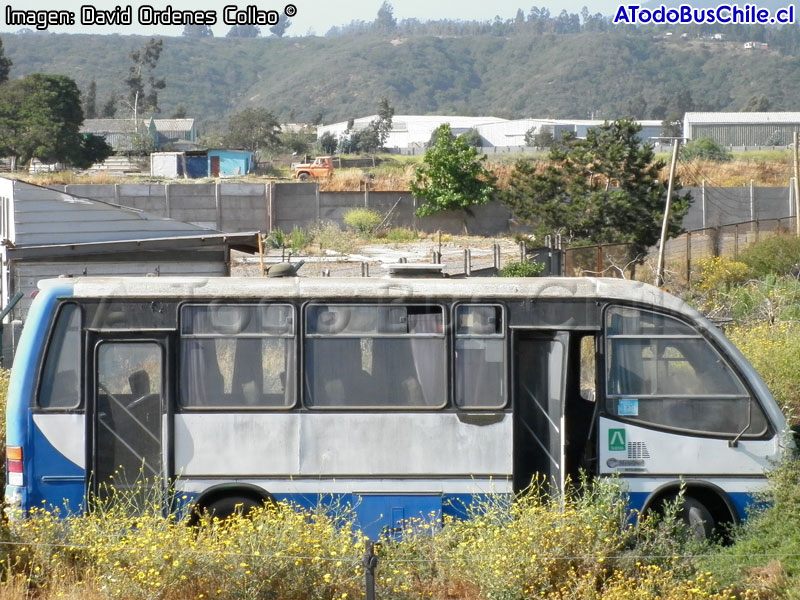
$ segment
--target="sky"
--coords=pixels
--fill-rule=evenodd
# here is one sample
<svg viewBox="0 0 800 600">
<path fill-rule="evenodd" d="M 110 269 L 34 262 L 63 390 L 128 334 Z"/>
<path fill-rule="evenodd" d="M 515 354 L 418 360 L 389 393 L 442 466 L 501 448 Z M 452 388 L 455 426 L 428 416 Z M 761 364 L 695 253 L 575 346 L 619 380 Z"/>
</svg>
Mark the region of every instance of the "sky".
<svg viewBox="0 0 800 600">
<path fill-rule="evenodd" d="M 33 19 L 58 16 L 53 11 L 69 11 L 74 15 L 75 25 L 49 25 L 46 30 L 57 33 L 131 34 L 142 35 L 180 35 L 184 26 L 143 25 L 139 21 L 139 7 L 148 3 L 121 0 L 27 0 L 13 0 L 1 5 L 0 32 L 15 32 L 25 26 L 9 24 L 8 11 L 26 11 L 26 16 Z M 382 0 L 157 0 L 148 5 L 161 12 L 169 5 L 176 10 L 213 11 L 218 23 L 211 27 L 216 37 L 224 37 L 232 25 L 223 23 L 224 7 L 230 5 L 246 14 L 247 6 L 253 6 L 264 12 L 274 10 L 282 13 L 289 2 L 297 9 L 286 35 L 324 35 L 332 26 L 349 24 L 353 20 L 374 21 Z M 444 19 L 489 21 L 498 16 L 505 20 L 514 17 L 519 7 L 527 14 L 532 6 L 546 6 L 555 16 L 564 9 L 578 14 L 584 5 L 593 13 L 611 14 L 620 3 L 613 0 L 494 0 L 489 2 L 483 0 L 390 0 L 396 20 L 415 18 L 421 21 Z M 86 14 L 103 15 L 96 11 L 113 11 L 118 5 L 122 8 L 131 7 L 131 24 L 113 25 L 81 24 L 81 7 L 86 5 Z M 268 31 L 268 26 L 261 26 L 262 34 Z M 39 11 L 36 15 L 28 11 Z"/>
</svg>

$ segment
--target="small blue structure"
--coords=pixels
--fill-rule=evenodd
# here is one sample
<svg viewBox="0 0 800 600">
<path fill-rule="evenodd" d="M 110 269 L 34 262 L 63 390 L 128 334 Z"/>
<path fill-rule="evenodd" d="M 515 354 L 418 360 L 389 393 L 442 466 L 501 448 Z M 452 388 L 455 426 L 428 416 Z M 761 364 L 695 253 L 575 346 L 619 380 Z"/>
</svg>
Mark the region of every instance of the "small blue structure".
<svg viewBox="0 0 800 600">
<path fill-rule="evenodd" d="M 210 149 L 207 151 L 208 163 L 208 174 L 212 177 L 219 177 L 245 175 L 254 170 L 253 152 L 245 150 L 232 150 Z"/>
</svg>

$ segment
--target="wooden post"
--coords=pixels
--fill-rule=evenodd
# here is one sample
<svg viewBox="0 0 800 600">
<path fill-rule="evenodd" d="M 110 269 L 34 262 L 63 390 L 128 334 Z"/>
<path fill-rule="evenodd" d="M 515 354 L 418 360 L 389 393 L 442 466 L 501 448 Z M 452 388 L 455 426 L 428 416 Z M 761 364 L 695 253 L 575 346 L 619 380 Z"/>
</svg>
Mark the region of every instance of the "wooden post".
<svg viewBox="0 0 800 600">
<path fill-rule="evenodd" d="M 661 235 L 659 246 L 658 263 L 655 283 L 657 287 L 663 285 L 664 277 L 664 262 L 665 258 L 664 253 L 668 228 L 671 199 L 679 143 L 676 138 L 673 145 L 673 152 L 669 175 L 667 194 L 665 205 L 665 209 Z"/>
<path fill-rule="evenodd" d="M 691 287 L 691 232 L 686 232 L 686 277 L 687 285 L 690 289 Z"/>
<path fill-rule="evenodd" d="M 800 236 L 800 176 L 798 173 L 799 166 L 798 165 L 799 158 L 797 152 L 797 133 L 795 130 L 794 135 L 794 144 L 792 144 L 794 151 L 794 160 L 792 161 L 794 164 L 794 227 L 795 235 Z"/>
</svg>

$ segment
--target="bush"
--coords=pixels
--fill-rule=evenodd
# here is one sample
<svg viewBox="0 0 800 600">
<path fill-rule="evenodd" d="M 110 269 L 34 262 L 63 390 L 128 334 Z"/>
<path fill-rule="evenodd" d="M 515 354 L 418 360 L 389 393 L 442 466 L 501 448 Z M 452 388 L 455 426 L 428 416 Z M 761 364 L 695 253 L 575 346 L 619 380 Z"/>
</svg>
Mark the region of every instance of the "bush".
<svg viewBox="0 0 800 600">
<path fill-rule="evenodd" d="M 795 274 L 800 266 L 800 238 L 792 235 L 778 235 L 768 237 L 750 246 L 739 254 L 739 260 L 749 266 L 752 277 L 761 277 L 771 274 L 781 275 L 790 274 Z"/>
<path fill-rule="evenodd" d="M 385 239 L 390 242 L 399 243 L 415 241 L 419 239 L 419 235 L 417 232 L 407 228 L 396 227 L 389 230 L 386 234 Z"/>
<path fill-rule="evenodd" d="M 726 334 L 752 364 L 762 377 L 789 419 L 794 422 L 800 422 L 800 357 L 800 322 L 771 324 L 762 322 L 754 325 L 731 327 L 726 330 Z"/>
<path fill-rule="evenodd" d="M 693 283 L 696 289 L 705 293 L 714 294 L 728 290 L 731 286 L 742 283 L 748 280 L 750 274 L 748 264 L 727 258 L 717 257 L 709 257 L 698 260 L 696 264 L 696 274 Z"/>
<path fill-rule="evenodd" d="M 348 211 L 344 216 L 344 223 L 353 229 L 360 235 L 367 237 L 371 236 L 374 231 L 382 223 L 383 219 L 382 215 L 376 211 L 370 209 L 356 208 Z"/>
<path fill-rule="evenodd" d="M 343 231 L 333 222 L 317 224 L 310 232 L 313 244 L 318 246 L 320 251 L 331 251 L 341 254 L 349 254 L 353 252 L 357 249 L 358 245 L 353 233 L 349 232 Z"/>
<path fill-rule="evenodd" d="M 732 154 L 722 146 L 709 137 L 702 137 L 689 141 L 681 150 L 681 159 L 686 161 L 701 160 L 706 160 L 718 162 L 729 162 L 732 158 Z"/>
<path fill-rule="evenodd" d="M 311 236 L 303 229 L 295 225 L 292 230 L 289 236 L 289 242 L 292 249 L 298 251 L 303 249 L 311 243 Z"/>
<path fill-rule="evenodd" d="M 744 526 L 736 530 L 734 538 L 735 544 L 722 550 L 718 556 L 706 561 L 704 568 L 708 568 L 719 581 L 731 587 L 737 598 L 760 600 L 784 598 L 788 600 L 798 598 L 797 592 L 800 588 L 800 556 L 796 550 L 800 545 L 800 461 L 793 458 L 786 460 L 771 472 L 769 489 L 758 498 L 760 509 L 753 510 Z"/>
<path fill-rule="evenodd" d="M 533 261 L 514 261 L 508 263 L 502 267 L 499 273 L 499 277 L 536 277 L 542 274 L 545 269 L 545 264 Z"/>
</svg>

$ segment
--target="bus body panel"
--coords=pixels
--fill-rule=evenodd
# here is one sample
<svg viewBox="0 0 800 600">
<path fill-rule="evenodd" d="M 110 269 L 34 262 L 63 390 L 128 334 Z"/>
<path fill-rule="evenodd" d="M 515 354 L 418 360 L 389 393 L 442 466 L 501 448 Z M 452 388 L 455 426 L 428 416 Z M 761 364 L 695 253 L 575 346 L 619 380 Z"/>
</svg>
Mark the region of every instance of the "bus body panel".
<svg viewBox="0 0 800 600">
<path fill-rule="evenodd" d="M 59 299 L 71 296 L 73 292 L 72 280 L 53 280 L 43 286 L 32 303 L 15 354 L 14 363 L 9 382 L 6 411 L 6 445 L 23 447 L 23 486 L 6 485 L 5 493 L 10 510 L 27 509 L 33 506 L 41 506 L 42 500 L 54 506 L 61 506 L 61 499 L 57 496 L 46 498 L 30 478 L 44 476 L 52 470 L 48 458 L 48 443 L 36 439 L 32 410 L 36 392 L 38 370 L 45 351 L 47 336 Z M 51 474 L 59 475 L 57 470 Z M 43 467 L 44 473 L 38 468 Z"/>
<path fill-rule="evenodd" d="M 740 440 L 735 448 L 729 447 L 729 440 L 666 432 L 609 419 L 600 418 L 599 450 L 600 474 L 641 475 L 674 475 L 679 473 L 686 476 L 724 476 L 736 474 L 742 476 L 762 476 L 764 472 L 774 465 L 774 460 L 779 452 L 777 435 L 765 440 Z"/>
<path fill-rule="evenodd" d="M 377 477 L 434 475 L 441 476 L 509 477 L 512 472 L 512 415 L 501 415 L 498 422 L 485 425 L 468 424 L 461 421 L 456 413 L 327 412 L 323 413 L 177 413 L 174 418 L 175 471 L 185 476 L 215 476 L 223 474 L 279 476 L 309 476 L 314 477 L 360 475 Z M 213 445 L 202 441 L 214 439 Z"/>
<path fill-rule="evenodd" d="M 677 491 L 683 486 L 691 486 L 692 484 L 711 485 L 723 491 L 726 497 L 731 503 L 735 510 L 739 519 L 745 519 L 748 514 L 748 510 L 753 504 L 754 499 L 767 488 L 767 480 L 762 477 L 745 478 L 729 477 L 678 478 L 670 477 L 632 477 L 625 480 L 625 487 L 629 497 L 629 507 L 633 510 L 641 510 L 643 506 L 648 506 L 654 494 L 666 486 L 670 486 Z"/>
<path fill-rule="evenodd" d="M 571 424 L 563 406 L 577 406 L 579 389 L 567 380 L 566 372 L 576 373 L 574 341 L 593 337 L 596 365 L 605 365 L 603 307 L 620 305 L 667 314 L 697 328 L 746 383 L 747 392 L 765 411 L 769 439 L 740 435 L 733 444 L 726 436 L 665 430 L 600 415 L 604 406 L 580 404 L 594 420 L 591 428 L 597 475 L 620 475 L 629 491 L 633 508 L 644 506 L 661 490 L 681 484 L 714 486 L 742 517 L 753 496 L 767 484 L 764 474 L 782 455 L 787 422 L 759 375 L 736 348 L 711 323 L 682 301 L 654 287 L 638 282 L 591 278 L 570 278 L 431 280 L 208 278 L 110 278 L 42 281 L 22 333 L 8 392 L 7 445 L 23 447 L 23 486 L 6 485 L 6 498 L 13 507 L 83 505 L 93 464 L 86 408 L 96 396 L 93 365 L 84 365 L 84 398 L 79 409 L 45 410 L 35 408 L 37 380 L 58 302 L 69 297 L 84 307 L 83 339 L 123 332 L 127 338 L 155 328 L 165 357 L 164 410 L 161 432 L 164 464 L 178 492 L 191 500 L 218 486 L 252 485 L 274 498 L 310 507 L 321 501 L 350 503 L 368 534 L 395 527 L 407 518 L 466 513 L 459 508 L 491 495 L 505 496 L 525 487 L 525 481 L 515 481 L 515 460 L 543 450 L 563 462 Z M 307 303 L 426 303 L 444 307 L 447 384 L 443 408 L 391 409 L 336 406 L 326 409 L 307 405 L 302 391 L 292 407 L 257 410 L 244 408 L 188 409 L 178 406 L 181 344 L 180 306 L 189 303 L 291 303 L 294 320 L 295 384 L 303 381 Z M 502 304 L 503 367 L 509 393 L 503 397 L 503 411 L 488 406 L 475 411 L 453 407 L 457 304 Z M 551 428 L 559 437 L 554 444 L 522 442 L 515 421 L 519 401 L 514 380 L 526 366 L 510 355 L 521 343 L 539 340 L 560 344 L 561 352 L 530 354 L 543 359 L 532 374 L 548 372 L 553 380 Z M 598 367 L 593 402 L 604 402 L 603 373 Z M 544 422 L 535 411 L 529 414 L 531 423 Z M 140 321 L 126 315 L 131 305 Z M 551 372 L 562 368 L 563 381 Z M 563 307 L 574 299 L 572 312 Z M 172 312 L 160 312 L 163 302 Z M 161 315 L 156 327 L 151 315 Z"/>
</svg>

